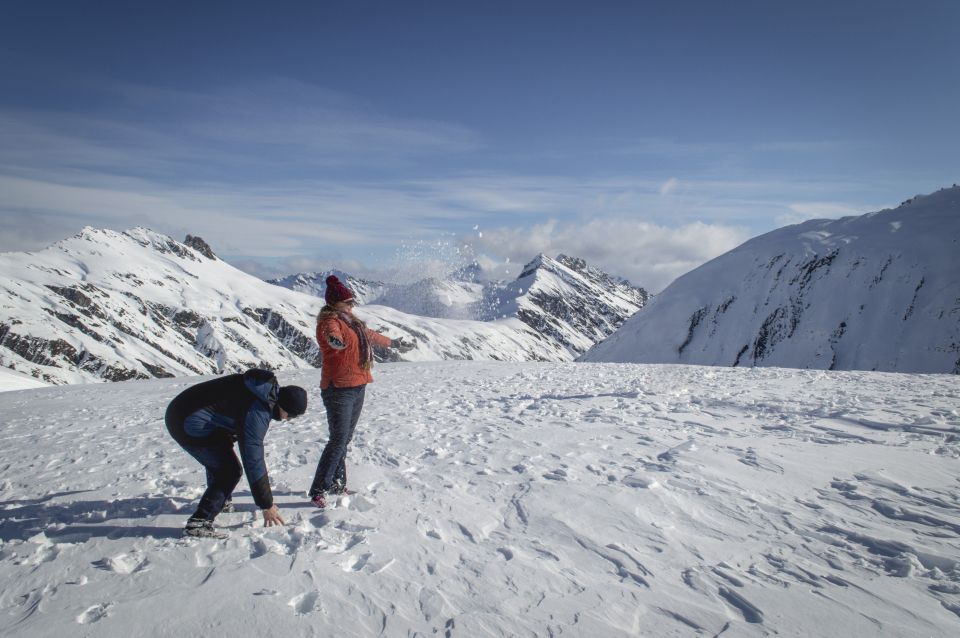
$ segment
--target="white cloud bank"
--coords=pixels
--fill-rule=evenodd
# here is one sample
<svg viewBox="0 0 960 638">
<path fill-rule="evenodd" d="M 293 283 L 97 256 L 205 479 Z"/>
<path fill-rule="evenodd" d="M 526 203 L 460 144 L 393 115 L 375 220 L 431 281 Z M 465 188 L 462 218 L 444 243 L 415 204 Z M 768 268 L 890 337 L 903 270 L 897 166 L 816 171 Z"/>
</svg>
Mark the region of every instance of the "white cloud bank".
<svg viewBox="0 0 960 638">
<path fill-rule="evenodd" d="M 499 258 L 499 264 L 492 262 L 483 264 L 489 268 L 496 266 L 507 276 L 516 276 L 525 261 L 540 253 L 555 257 L 559 252 L 578 257 L 610 273 L 628 278 L 632 283 L 655 293 L 660 291 L 676 278 L 711 259 L 738 246 L 751 236 L 744 228 L 697 222 L 675 227 L 670 227 L 630 219 L 594 219 L 583 223 L 560 223 L 553 220 L 527 228 L 501 228 L 483 231 L 482 238 L 476 235 L 465 239 L 478 253 Z"/>
</svg>

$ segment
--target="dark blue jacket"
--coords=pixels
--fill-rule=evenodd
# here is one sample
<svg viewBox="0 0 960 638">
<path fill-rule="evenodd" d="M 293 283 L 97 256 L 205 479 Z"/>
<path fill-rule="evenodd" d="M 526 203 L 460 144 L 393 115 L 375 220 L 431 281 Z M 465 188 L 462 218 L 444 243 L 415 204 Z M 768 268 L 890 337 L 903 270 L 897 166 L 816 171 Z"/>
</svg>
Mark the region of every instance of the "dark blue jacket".
<svg viewBox="0 0 960 638">
<path fill-rule="evenodd" d="M 276 410 L 279 388 L 275 375 L 268 370 L 250 369 L 244 373 L 229 375 L 195 385 L 181 392 L 170 404 L 167 411 L 167 421 L 172 435 L 182 445 L 200 446 L 222 444 L 225 439 L 238 441 L 241 460 L 256 505 L 265 509 L 271 507 L 273 502 L 264 454 L 264 439 Z"/>
</svg>

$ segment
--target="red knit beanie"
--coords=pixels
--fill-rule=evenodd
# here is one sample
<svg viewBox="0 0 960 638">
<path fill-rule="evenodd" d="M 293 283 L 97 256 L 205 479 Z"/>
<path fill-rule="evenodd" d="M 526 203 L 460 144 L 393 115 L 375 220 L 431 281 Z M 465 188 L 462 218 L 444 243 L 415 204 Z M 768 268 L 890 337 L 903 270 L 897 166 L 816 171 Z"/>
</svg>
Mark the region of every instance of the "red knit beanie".
<svg viewBox="0 0 960 638">
<path fill-rule="evenodd" d="M 332 305 L 338 302 L 354 299 L 352 292 L 347 287 L 343 285 L 335 275 L 329 275 L 326 280 L 325 300 L 327 304 Z"/>
</svg>

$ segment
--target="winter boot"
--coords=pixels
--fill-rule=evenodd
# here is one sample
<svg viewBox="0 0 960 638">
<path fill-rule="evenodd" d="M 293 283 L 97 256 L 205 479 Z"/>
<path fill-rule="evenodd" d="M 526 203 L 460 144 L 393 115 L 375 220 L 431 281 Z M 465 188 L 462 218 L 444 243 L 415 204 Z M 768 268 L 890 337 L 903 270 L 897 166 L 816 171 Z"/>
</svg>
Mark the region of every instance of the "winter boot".
<svg viewBox="0 0 960 638">
<path fill-rule="evenodd" d="M 355 492 L 348 490 L 347 486 L 341 481 L 338 478 L 334 483 L 330 490 L 330 493 L 336 495 L 349 496 Z"/>
<path fill-rule="evenodd" d="M 213 522 L 208 520 L 196 518 L 190 518 L 187 522 L 184 531 L 184 536 L 203 538 L 207 538 L 224 539 L 228 537 L 227 533 L 216 530 L 213 526 Z"/>
<path fill-rule="evenodd" d="M 326 508 L 327 504 L 324 493 L 322 492 L 316 494 L 311 497 L 311 501 L 317 508 L 322 509 Z"/>
</svg>

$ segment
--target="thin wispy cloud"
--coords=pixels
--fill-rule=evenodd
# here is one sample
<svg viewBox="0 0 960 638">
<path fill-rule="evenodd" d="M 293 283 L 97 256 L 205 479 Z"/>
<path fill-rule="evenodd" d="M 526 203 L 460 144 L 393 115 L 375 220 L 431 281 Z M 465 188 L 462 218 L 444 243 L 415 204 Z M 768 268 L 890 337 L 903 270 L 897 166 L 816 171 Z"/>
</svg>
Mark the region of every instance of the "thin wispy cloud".
<svg viewBox="0 0 960 638">
<path fill-rule="evenodd" d="M 578 176 L 488 170 L 481 135 L 455 123 L 393 117 L 356 98 L 286 79 L 275 79 L 248 86 L 188 91 L 125 84 L 101 87 L 115 102 L 108 113 L 0 110 L 0 132 L 7 142 L 0 150 L 0 226 L 5 231 L 0 250 L 39 248 L 87 224 L 123 229 L 141 224 L 179 237 L 188 233 L 205 236 L 222 256 L 234 255 L 247 271 L 276 276 L 281 269 L 313 264 L 319 269 L 348 264 L 371 274 L 405 242 L 459 237 L 494 276 L 504 276 L 537 253 L 576 255 L 656 291 L 679 275 L 743 241 L 774 216 L 778 223 L 794 223 L 810 217 L 850 214 L 855 205 L 822 205 L 822 192 L 833 192 L 838 184 L 796 183 L 778 179 L 700 178 L 671 174 Z M 732 152 L 729 146 L 651 140 L 631 151 L 677 157 Z M 449 158 L 474 159 L 458 169 L 456 163 L 436 171 Z M 485 228 L 483 241 L 472 241 L 468 228 Z M 616 155 L 626 151 L 615 146 L 601 153 Z"/>
<path fill-rule="evenodd" d="M 278 79 L 243 88 L 225 88 L 203 93 L 127 85 L 102 87 L 103 99 L 114 100 L 110 113 L 54 110 L 0 111 L 0 131 L 6 141 L 0 153 L 0 163 L 7 171 L 48 172 L 58 168 L 114 171 L 159 179 L 175 178 L 179 181 L 211 179 L 235 180 L 263 174 L 277 180 L 286 173 L 294 178 L 309 171 L 356 166 L 369 170 L 384 170 L 425 156 L 469 153 L 482 147 L 480 135 L 462 126 L 448 122 L 390 117 L 347 97 L 290 80 Z"/>
<path fill-rule="evenodd" d="M 866 23 L 859 7 L 831 6 L 828 19 L 814 8 L 707 2 L 696 13 L 670 4 L 651 12 L 629 3 L 566 12 L 550 3 L 501 11 L 460 3 L 440 3 L 429 12 L 416 12 L 404 3 L 383 3 L 375 19 L 358 3 L 309 3 L 294 13 L 196 3 L 188 19 L 163 3 L 63 3 L 53 15 L 39 3 L 12 3 L 0 28 L 0 117 L 0 250 L 37 249 L 87 225 L 124 229 L 139 224 L 176 236 L 199 233 L 222 255 L 252 270 L 333 262 L 379 268 L 406 244 L 466 238 L 474 226 L 516 250 L 483 241 L 476 256 L 492 263 L 524 261 L 540 250 L 578 255 L 651 288 L 736 241 L 806 218 L 870 211 L 957 181 L 957 87 L 947 81 L 959 47 L 954 31 L 958 9 L 948 2 L 909 15 L 877 6 Z M 887 34 L 897 31 L 903 46 L 891 47 Z M 526 242 L 509 243 L 510 234 L 532 234 Z"/>
</svg>

